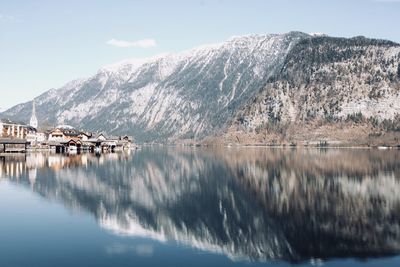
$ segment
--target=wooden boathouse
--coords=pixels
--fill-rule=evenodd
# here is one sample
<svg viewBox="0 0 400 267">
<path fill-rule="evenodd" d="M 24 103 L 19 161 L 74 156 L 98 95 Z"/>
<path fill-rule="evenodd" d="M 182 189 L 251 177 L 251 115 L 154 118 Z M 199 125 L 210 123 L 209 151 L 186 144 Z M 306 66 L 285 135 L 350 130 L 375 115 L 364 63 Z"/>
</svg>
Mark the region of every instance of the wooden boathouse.
<svg viewBox="0 0 400 267">
<path fill-rule="evenodd" d="M 26 140 L 24 139 L 4 138 L 0 138 L 0 153 L 11 153 L 22 152 L 26 152 L 27 146 L 28 144 Z"/>
</svg>

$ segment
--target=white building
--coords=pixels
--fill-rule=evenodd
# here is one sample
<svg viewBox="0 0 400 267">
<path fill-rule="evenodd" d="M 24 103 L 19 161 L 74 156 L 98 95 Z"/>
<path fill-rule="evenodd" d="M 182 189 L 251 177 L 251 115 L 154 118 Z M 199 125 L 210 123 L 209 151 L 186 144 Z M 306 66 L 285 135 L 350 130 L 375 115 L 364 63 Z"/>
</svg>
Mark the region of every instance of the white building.
<svg viewBox="0 0 400 267">
<path fill-rule="evenodd" d="M 25 139 L 27 134 L 27 127 L 25 124 L 21 123 L 13 122 L 9 120 L 5 119 L 0 119 L 0 137 L 3 138 L 12 138 Z"/>
<path fill-rule="evenodd" d="M 33 100 L 32 107 L 32 113 L 30 121 L 30 126 L 31 126 L 36 129 L 38 128 L 38 121 L 36 115 L 35 104 L 35 100 Z"/>
<path fill-rule="evenodd" d="M 26 136 L 27 142 L 29 142 L 32 146 L 36 146 L 41 144 L 48 140 L 45 133 L 39 132 L 38 131 L 38 121 L 36 115 L 35 101 L 33 99 L 32 108 L 32 113 L 29 125 L 27 128 L 27 132 Z"/>
<path fill-rule="evenodd" d="M 27 143 L 28 141 L 32 146 L 39 145 L 47 141 L 47 138 L 45 133 L 37 132 L 38 131 L 34 128 L 30 126 L 29 125 L 26 136 Z"/>
</svg>

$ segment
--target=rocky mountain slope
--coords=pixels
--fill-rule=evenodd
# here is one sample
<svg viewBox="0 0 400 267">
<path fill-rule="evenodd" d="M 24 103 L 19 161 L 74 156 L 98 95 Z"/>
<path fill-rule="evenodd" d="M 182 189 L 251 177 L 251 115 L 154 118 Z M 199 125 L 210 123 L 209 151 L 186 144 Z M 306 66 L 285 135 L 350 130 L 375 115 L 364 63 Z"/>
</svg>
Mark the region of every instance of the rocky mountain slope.
<svg viewBox="0 0 400 267">
<path fill-rule="evenodd" d="M 52 125 L 65 124 L 96 131 L 105 131 L 111 134 L 128 133 L 133 135 L 137 141 L 175 141 L 181 139 L 202 139 L 208 136 L 222 136 L 222 141 L 260 143 L 309 140 L 362 140 L 372 135 L 379 137 L 389 132 L 395 132 L 391 140 L 395 142 L 400 128 L 400 46 L 394 42 L 357 37 L 348 39 L 292 32 L 280 35 L 251 35 L 232 38 L 224 43 L 197 48 L 177 54 L 169 54 L 147 59 L 126 61 L 100 69 L 94 76 L 81 80 L 73 81 L 61 88 L 48 91 L 35 99 L 39 122 Z M 0 117 L 29 121 L 32 103 L 25 103 L 14 107 L 0 114 Z"/>
<path fill-rule="evenodd" d="M 179 54 L 161 55 L 151 59 L 127 61 L 103 68 L 91 78 L 71 82 L 59 89 L 51 90 L 35 99 L 39 121 L 46 121 L 51 124 L 68 124 L 78 127 L 114 133 L 128 132 L 133 134 L 138 141 L 145 141 L 201 137 L 211 133 L 222 126 L 232 116 L 234 111 L 258 91 L 269 77 L 278 70 L 287 54 L 298 41 L 307 36 L 302 33 L 293 32 L 281 35 L 252 35 L 232 38 L 221 44 L 196 48 Z M 31 102 L 16 106 L 0 115 L 4 117 L 28 121 L 31 110 Z"/>
<path fill-rule="evenodd" d="M 400 45 L 388 41 L 374 40 L 358 37 L 349 39 L 325 37 L 305 38 L 290 51 L 286 58 L 281 70 L 268 79 L 267 83 L 259 93 L 238 111 L 234 120 L 231 132 L 250 133 L 249 139 L 254 139 L 256 135 L 297 140 L 338 138 L 344 140 L 356 139 L 361 137 L 365 138 L 374 133 L 380 135 L 392 131 L 400 131 Z M 309 134 L 317 131 L 316 135 Z M 360 135 L 359 130 L 365 133 Z M 342 132 L 348 131 L 347 135 Z"/>
</svg>

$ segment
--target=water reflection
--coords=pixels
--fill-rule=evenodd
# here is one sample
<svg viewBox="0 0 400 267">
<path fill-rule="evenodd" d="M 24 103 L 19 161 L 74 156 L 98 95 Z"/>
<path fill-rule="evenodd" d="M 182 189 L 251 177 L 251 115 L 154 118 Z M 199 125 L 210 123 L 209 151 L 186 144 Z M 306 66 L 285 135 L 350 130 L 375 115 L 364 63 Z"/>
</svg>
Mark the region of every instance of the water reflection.
<svg viewBox="0 0 400 267">
<path fill-rule="evenodd" d="M 323 259 L 342 257 L 375 257 L 393 255 L 400 253 L 400 151 L 343 150 L 237 149 L 212 149 L 148 148 L 127 154 L 107 154 L 100 156 L 88 154 L 67 156 L 52 154 L 34 154 L 0 157 L 0 179 L 8 179 L 22 186 L 30 186 L 32 190 L 48 199 L 60 201 L 70 208 L 84 210 L 94 215 L 100 226 L 120 235 L 151 238 L 162 241 L 173 241 L 203 250 L 224 254 L 235 260 L 261 261 L 275 259 L 297 262 L 312 258 Z M 118 253 L 121 249 L 151 254 L 151 249 L 143 248 L 114 246 L 107 249 L 112 253 Z"/>
</svg>

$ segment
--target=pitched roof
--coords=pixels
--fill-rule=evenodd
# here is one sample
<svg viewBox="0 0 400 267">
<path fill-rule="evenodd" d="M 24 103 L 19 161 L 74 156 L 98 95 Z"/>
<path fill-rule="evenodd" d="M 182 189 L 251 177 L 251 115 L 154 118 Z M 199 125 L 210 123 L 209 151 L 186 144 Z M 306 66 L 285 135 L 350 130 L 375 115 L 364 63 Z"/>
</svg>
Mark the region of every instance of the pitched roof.
<svg viewBox="0 0 400 267">
<path fill-rule="evenodd" d="M 120 140 L 120 137 L 118 136 L 110 136 L 106 137 L 108 139 L 106 140 L 111 140 L 115 141 L 116 140 Z"/>
<path fill-rule="evenodd" d="M 96 138 L 100 138 L 98 137 L 102 136 L 104 137 L 107 138 L 106 134 L 102 133 L 98 133 L 96 136 Z"/>
<path fill-rule="evenodd" d="M 48 141 L 48 145 L 51 146 L 60 146 L 61 144 L 61 142 L 57 141 Z"/>
<path fill-rule="evenodd" d="M 81 132 L 74 129 L 60 129 L 63 133 L 64 135 L 69 136 L 78 136 L 82 133 Z"/>
<path fill-rule="evenodd" d="M 20 139 L 8 138 L 0 138 L 0 143 L 2 144 L 6 143 L 7 144 L 25 144 L 28 142 L 24 139 Z"/>
<path fill-rule="evenodd" d="M 88 132 L 81 132 L 82 135 L 84 135 L 88 137 L 92 137 L 94 135 L 92 133 Z"/>
</svg>

